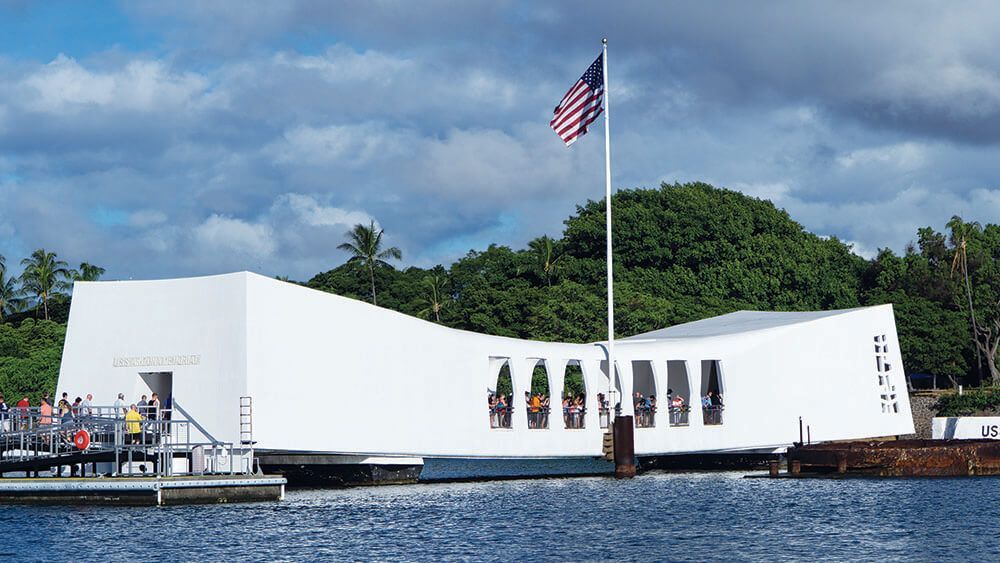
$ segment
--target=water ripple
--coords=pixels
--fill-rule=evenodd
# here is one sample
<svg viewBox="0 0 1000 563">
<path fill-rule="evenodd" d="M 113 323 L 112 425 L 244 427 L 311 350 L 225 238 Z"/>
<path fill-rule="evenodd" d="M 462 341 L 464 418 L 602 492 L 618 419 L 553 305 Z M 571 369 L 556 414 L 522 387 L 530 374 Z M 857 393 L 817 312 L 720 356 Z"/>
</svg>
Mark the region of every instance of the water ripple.
<svg viewBox="0 0 1000 563">
<path fill-rule="evenodd" d="M 193 561 L 230 559 L 280 561 L 323 560 L 730 560 L 1000 560 L 998 479 L 822 480 L 748 480 L 739 473 L 646 474 L 629 481 L 589 478 L 416 485 L 332 490 L 290 491 L 284 503 L 146 508 L 0 506 L 0 558 L 21 560 L 139 560 L 148 558 Z"/>
</svg>

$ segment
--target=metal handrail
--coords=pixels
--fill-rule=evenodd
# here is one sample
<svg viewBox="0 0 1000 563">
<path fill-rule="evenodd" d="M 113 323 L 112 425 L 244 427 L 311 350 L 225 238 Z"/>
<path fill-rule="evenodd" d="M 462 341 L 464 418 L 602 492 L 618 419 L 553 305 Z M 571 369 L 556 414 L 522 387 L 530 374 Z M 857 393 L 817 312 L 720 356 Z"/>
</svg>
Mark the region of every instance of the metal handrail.
<svg viewBox="0 0 1000 563">
<path fill-rule="evenodd" d="M 637 428 L 650 428 L 655 426 L 655 415 L 657 411 L 656 406 L 644 407 L 646 406 L 636 406 L 634 412 L 634 426 Z"/>
<path fill-rule="evenodd" d="M 536 407 L 528 406 L 526 408 L 528 419 L 528 425 L 529 429 L 548 429 L 548 418 L 550 414 L 550 406 L 543 405 Z"/>
<path fill-rule="evenodd" d="M 512 427 L 512 416 L 514 409 L 511 405 L 506 405 L 501 409 L 496 406 L 489 407 L 491 428 L 495 429 L 500 428 L 506 428 L 508 429 Z"/>
<path fill-rule="evenodd" d="M 53 466 L 66 465 L 58 463 L 73 454 L 114 454 L 116 474 L 134 475 L 137 470 L 147 476 L 171 476 L 179 473 L 194 474 L 235 474 L 237 458 L 240 462 L 242 473 L 252 473 L 252 449 L 236 448 L 232 443 L 220 441 L 208 434 L 209 442 L 193 441 L 191 437 L 191 426 L 195 426 L 203 434 L 207 434 L 200 425 L 185 413 L 183 419 L 174 419 L 171 409 L 159 409 L 149 418 L 133 422 L 117 415 L 117 407 L 91 407 L 98 415 L 82 415 L 62 421 L 58 415 L 42 416 L 40 409 L 19 407 L 11 410 L 11 430 L 4 432 L 0 429 L 0 473 L 6 463 L 51 459 Z M 91 439 L 85 450 L 79 450 L 72 440 L 80 430 L 86 430 Z M 174 471 L 173 460 L 179 456 L 189 459 L 188 471 Z M 207 467 L 195 467 L 195 461 L 200 461 L 203 453 Z M 143 472 L 144 463 L 153 463 L 153 472 Z M 128 432 L 138 425 L 139 432 Z"/>
<path fill-rule="evenodd" d="M 670 426 L 686 426 L 689 424 L 688 419 L 689 418 L 690 406 L 686 405 L 678 407 L 672 406 L 668 407 L 669 422 Z"/>
<path fill-rule="evenodd" d="M 581 407 L 573 405 L 572 406 L 563 408 L 563 413 L 565 428 L 568 429 L 584 429 L 587 410 L 585 406 Z"/>
<path fill-rule="evenodd" d="M 721 425 L 723 422 L 723 418 L 722 414 L 724 410 L 724 405 L 702 406 L 703 416 L 703 425 Z"/>
</svg>

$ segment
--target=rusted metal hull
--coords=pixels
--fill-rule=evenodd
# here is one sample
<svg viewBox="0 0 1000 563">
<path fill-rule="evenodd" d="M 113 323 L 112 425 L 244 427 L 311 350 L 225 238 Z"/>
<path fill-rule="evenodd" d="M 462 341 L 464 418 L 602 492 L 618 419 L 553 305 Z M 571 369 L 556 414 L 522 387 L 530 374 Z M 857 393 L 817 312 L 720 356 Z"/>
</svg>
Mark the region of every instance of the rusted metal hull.
<svg viewBox="0 0 1000 563">
<path fill-rule="evenodd" d="M 832 473 L 880 476 L 951 476 L 1000 475 L 1000 441 L 980 440 L 900 440 L 882 442 L 872 441 L 814 444 L 790 448 L 787 453 L 789 474 L 828 474 Z"/>
</svg>

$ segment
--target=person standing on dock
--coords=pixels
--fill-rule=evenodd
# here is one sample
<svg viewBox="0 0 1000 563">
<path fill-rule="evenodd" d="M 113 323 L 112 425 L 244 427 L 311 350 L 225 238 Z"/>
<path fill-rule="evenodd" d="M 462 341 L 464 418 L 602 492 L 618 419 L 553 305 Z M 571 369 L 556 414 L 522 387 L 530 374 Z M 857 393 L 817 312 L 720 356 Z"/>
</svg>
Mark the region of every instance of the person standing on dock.
<svg viewBox="0 0 1000 563">
<path fill-rule="evenodd" d="M 135 445 L 139 444 L 139 436 L 141 432 L 141 425 L 142 417 L 138 410 L 136 405 L 133 403 L 125 416 L 126 426 L 126 431 L 129 435 L 132 444 Z"/>
<path fill-rule="evenodd" d="M 16 405 L 17 410 L 15 414 L 20 421 L 20 429 L 23 430 L 28 428 L 30 407 L 30 399 L 26 394 Z"/>
<path fill-rule="evenodd" d="M 125 406 L 123 393 L 119 393 L 117 398 L 114 404 L 114 414 L 113 412 L 115 418 L 120 418 L 128 412 Z"/>
<path fill-rule="evenodd" d="M 6 404 L 4 396 L 0 393 L 0 433 L 5 433 L 10 431 L 9 422 L 9 413 L 10 409 L 8 405 Z"/>
<path fill-rule="evenodd" d="M 93 416 L 93 412 L 92 405 L 93 395 L 88 393 L 85 400 L 82 401 L 81 406 L 81 410 L 82 416 L 87 417 Z"/>
<path fill-rule="evenodd" d="M 153 393 L 147 406 L 147 413 L 146 417 L 150 420 L 156 420 L 158 416 L 160 407 L 160 401 L 157 393 Z"/>
<path fill-rule="evenodd" d="M 42 398 L 41 403 L 39 410 L 40 417 L 39 418 L 39 425 L 48 425 L 52 423 L 52 419 L 53 409 L 51 405 L 48 401 L 47 396 Z"/>
</svg>

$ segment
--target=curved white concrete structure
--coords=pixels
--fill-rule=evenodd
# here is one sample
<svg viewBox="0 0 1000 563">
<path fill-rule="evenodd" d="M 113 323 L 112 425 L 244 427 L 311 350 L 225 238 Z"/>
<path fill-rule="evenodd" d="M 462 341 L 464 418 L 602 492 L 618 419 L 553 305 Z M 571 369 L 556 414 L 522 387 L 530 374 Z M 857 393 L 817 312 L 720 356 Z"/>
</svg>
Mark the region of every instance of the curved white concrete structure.
<svg viewBox="0 0 1000 563">
<path fill-rule="evenodd" d="M 253 435 L 260 450 L 367 455 L 486 457 L 557 457 L 601 455 L 602 431 L 598 422 L 597 393 L 609 387 L 600 363 L 606 356 L 600 344 L 547 343 L 492 336 L 451 329 L 368 304 L 248 273 L 173 280 L 76 283 L 58 387 L 74 396 L 93 392 L 96 404 L 110 404 L 120 391 L 131 401 L 172 379 L 172 397 L 220 440 L 239 441 L 239 396 L 251 396 L 254 402 Z M 636 455 L 782 449 L 799 438 L 799 416 L 809 425 L 813 440 L 839 440 L 904 434 L 914 432 L 891 305 L 849 310 L 800 313 L 739 312 L 619 340 L 616 352 L 623 390 L 631 395 L 634 379 L 653 384 L 660 398 L 686 372 L 690 390 L 704 391 L 703 374 L 719 373 L 725 408 L 722 424 L 706 426 L 696 407 L 687 426 L 670 426 L 663 404 L 655 427 L 635 429 Z M 522 397 L 530 382 L 531 370 L 541 360 L 547 369 L 553 396 L 560 394 L 567 362 L 580 362 L 587 388 L 585 429 L 566 429 L 555 404 L 548 429 L 529 429 L 523 400 L 515 400 L 512 429 L 492 429 L 486 399 L 505 360 L 511 368 L 514 398 Z M 631 401 L 625 400 L 622 414 L 631 414 Z"/>
</svg>

